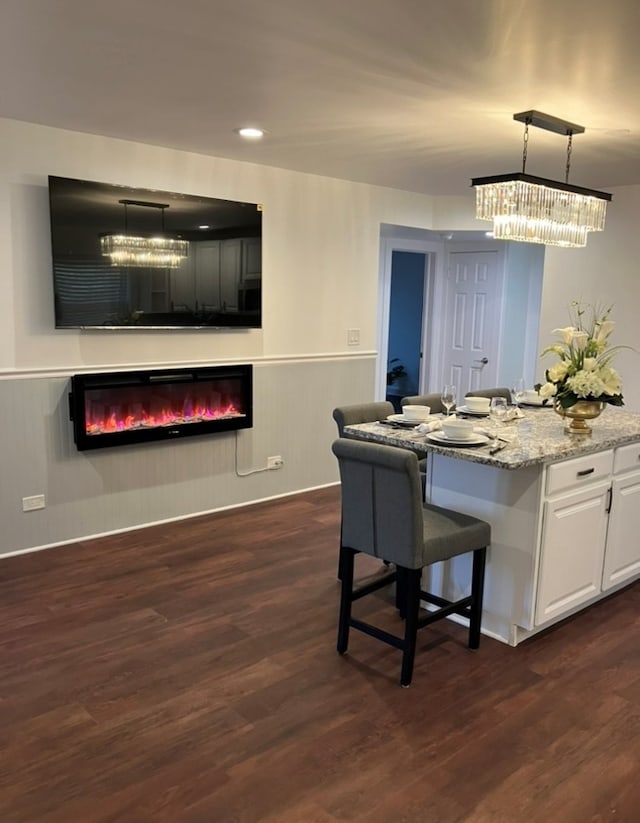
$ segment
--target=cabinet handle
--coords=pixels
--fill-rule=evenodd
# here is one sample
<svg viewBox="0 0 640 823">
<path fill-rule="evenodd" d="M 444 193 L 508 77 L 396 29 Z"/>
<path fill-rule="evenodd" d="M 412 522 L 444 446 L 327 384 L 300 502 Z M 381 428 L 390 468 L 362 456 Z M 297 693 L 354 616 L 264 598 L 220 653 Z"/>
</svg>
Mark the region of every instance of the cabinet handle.
<svg viewBox="0 0 640 823">
<path fill-rule="evenodd" d="M 592 466 L 591 468 L 583 470 L 577 472 L 577 477 L 582 477 L 587 476 L 593 473 L 594 473 L 595 470 Z"/>
</svg>

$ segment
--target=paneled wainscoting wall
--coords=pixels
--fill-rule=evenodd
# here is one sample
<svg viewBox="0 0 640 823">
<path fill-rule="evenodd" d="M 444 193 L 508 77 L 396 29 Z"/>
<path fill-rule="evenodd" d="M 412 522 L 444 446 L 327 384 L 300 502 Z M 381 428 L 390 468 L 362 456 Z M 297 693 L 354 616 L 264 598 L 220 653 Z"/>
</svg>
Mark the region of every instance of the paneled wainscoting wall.
<svg viewBox="0 0 640 823">
<path fill-rule="evenodd" d="M 369 399 L 373 395 L 375 356 L 356 357 L 324 357 L 254 363 L 254 427 L 238 433 L 229 433 L 189 438 L 176 442 L 153 443 L 79 453 L 74 445 L 68 405 L 70 375 L 0 379 L 0 451 L 3 460 L 0 469 L 0 555 L 236 506 L 337 482 L 337 467 L 329 446 L 337 433 L 330 413 L 335 405 Z M 236 446 L 239 472 L 266 466 L 268 456 L 281 455 L 286 463 L 283 469 L 240 477 L 236 475 Z M 47 498 L 45 510 L 22 512 L 22 498 L 42 494 Z"/>
</svg>

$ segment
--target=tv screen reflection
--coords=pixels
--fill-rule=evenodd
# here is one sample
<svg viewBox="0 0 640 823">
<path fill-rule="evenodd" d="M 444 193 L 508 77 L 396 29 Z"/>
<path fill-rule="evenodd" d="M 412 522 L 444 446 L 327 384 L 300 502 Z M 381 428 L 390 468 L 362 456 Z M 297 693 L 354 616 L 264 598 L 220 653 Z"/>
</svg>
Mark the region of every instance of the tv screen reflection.
<svg viewBox="0 0 640 823">
<path fill-rule="evenodd" d="M 49 176 L 49 189 L 56 328 L 261 328 L 262 256 L 262 208 L 259 204 Z"/>
</svg>

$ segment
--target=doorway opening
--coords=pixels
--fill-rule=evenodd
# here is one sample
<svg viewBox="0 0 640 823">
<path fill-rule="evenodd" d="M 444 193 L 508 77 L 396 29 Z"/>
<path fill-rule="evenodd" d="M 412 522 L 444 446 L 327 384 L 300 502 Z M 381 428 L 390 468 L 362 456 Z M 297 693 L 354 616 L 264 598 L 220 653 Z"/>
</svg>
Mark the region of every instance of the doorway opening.
<svg viewBox="0 0 640 823">
<path fill-rule="evenodd" d="M 403 396 L 439 391 L 443 383 L 459 375 L 458 392 L 499 385 L 510 386 L 521 376 L 530 387 L 534 385 L 538 368 L 538 336 L 545 246 L 497 241 L 478 231 L 440 232 L 383 224 L 381 228 L 378 335 L 379 345 L 376 378 L 376 398 L 389 398 L 397 409 Z M 493 259 L 495 286 L 481 295 L 483 278 L 488 282 L 487 256 Z M 468 368 L 457 363 L 462 354 L 472 365 Z M 470 301 L 471 309 L 464 311 L 466 301 Z M 483 350 L 484 344 L 492 349 L 487 354 Z M 422 275 L 422 290 L 420 294 L 420 271 Z M 483 364 L 479 372 L 476 361 Z"/>
</svg>

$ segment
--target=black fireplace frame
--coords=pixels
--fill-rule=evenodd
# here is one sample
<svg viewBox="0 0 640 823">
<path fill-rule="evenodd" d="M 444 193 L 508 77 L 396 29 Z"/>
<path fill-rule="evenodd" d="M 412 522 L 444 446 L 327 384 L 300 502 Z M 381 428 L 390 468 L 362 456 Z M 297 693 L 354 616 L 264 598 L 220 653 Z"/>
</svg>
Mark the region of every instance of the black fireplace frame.
<svg viewBox="0 0 640 823">
<path fill-rule="evenodd" d="M 77 374 L 72 376 L 69 397 L 69 414 L 73 425 L 74 441 L 79 451 L 159 441 L 174 440 L 185 437 L 211 434 L 253 427 L 253 367 L 249 364 L 223 366 Z M 88 392 L 97 391 L 139 388 L 142 396 L 157 387 L 180 384 L 194 386 L 210 381 L 238 381 L 240 412 L 211 419 L 180 423 L 91 434 L 87 431 L 86 414 Z"/>
</svg>

